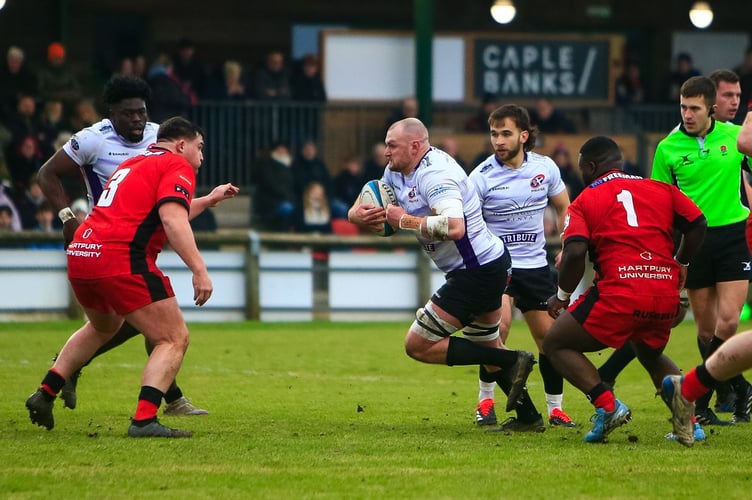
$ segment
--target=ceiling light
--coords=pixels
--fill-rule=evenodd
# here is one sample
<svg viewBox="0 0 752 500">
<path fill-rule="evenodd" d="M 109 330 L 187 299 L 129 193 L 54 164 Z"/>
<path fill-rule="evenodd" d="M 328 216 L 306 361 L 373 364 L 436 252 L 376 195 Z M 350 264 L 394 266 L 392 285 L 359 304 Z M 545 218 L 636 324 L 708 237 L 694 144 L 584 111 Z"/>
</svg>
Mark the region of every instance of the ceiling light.
<svg viewBox="0 0 752 500">
<path fill-rule="evenodd" d="M 704 29 L 710 26 L 713 20 L 713 12 L 708 2 L 695 2 L 692 6 L 689 12 L 689 17 L 693 25 L 697 28 Z"/>
<path fill-rule="evenodd" d="M 511 0 L 496 0 L 490 10 L 492 18 L 499 24 L 508 24 L 513 20 L 516 14 L 516 8 Z"/>
</svg>

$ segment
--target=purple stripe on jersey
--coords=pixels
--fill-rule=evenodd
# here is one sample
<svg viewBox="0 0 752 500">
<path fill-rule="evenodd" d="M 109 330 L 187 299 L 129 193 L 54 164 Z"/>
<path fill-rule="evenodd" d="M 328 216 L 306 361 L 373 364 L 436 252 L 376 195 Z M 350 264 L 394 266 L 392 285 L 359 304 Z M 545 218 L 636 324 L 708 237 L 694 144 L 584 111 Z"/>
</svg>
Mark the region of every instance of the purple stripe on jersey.
<svg viewBox="0 0 752 500">
<path fill-rule="evenodd" d="M 469 269 L 475 268 L 480 265 L 469 238 L 467 231 L 466 231 L 463 237 L 459 240 L 455 240 L 455 245 L 459 253 L 462 257 L 466 268 Z M 467 219 L 465 216 L 465 222 L 467 227 Z"/>
<path fill-rule="evenodd" d="M 93 166 L 87 165 L 82 167 L 90 192 L 93 205 L 97 203 L 103 191 L 103 187 L 100 182 L 99 178 L 93 170 Z"/>
</svg>

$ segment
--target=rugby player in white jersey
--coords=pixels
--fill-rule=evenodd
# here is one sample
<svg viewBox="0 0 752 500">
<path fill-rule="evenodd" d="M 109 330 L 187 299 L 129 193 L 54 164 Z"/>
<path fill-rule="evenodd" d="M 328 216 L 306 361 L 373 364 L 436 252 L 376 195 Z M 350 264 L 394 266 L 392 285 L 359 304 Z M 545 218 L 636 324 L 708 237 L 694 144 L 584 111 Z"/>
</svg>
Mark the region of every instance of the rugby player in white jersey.
<svg viewBox="0 0 752 500">
<path fill-rule="evenodd" d="M 46 198 L 59 215 L 63 225 L 63 231 L 66 247 L 70 242 L 79 223 L 69 206 L 69 199 L 64 188 L 63 179 L 78 176 L 85 182 L 91 207 L 98 200 L 107 181 L 114 170 L 124 161 L 141 153 L 150 145 L 155 143 L 159 125 L 148 121 L 146 102 L 150 97 L 151 91 L 147 83 L 140 78 L 130 77 L 113 77 L 104 87 L 103 100 L 108 110 L 108 118 L 79 131 L 43 165 L 39 172 L 39 183 Z M 208 411 L 194 407 L 174 381 L 165 395 L 165 414 L 179 416 L 207 415 Z M 215 187 L 208 195 L 192 199 L 189 218 L 193 218 L 206 209 L 238 194 L 238 188 L 229 183 Z M 121 344 L 140 332 L 125 322 L 119 332 L 96 353 L 95 357 Z M 77 402 L 76 387 L 80 369 L 67 380 L 61 392 L 65 407 L 75 409 Z M 153 346 L 146 342 L 147 353 L 151 353 Z"/>
<path fill-rule="evenodd" d="M 532 125 L 526 108 L 513 104 L 506 104 L 493 111 L 489 117 L 490 139 L 494 152 L 468 175 L 479 194 L 484 218 L 491 232 L 502 240 L 510 252 L 512 260 L 512 275 L 502 299 L 501 338 L 506 343 L 512 318 L 512 308 L 516 307 L 521 311 L 539 350 L 539 366 L 545 390 L 549 424 L 571 427 L 575 425 L 562 408 L 563 378 L 553 367 L 542 349 L 543 339 L 554 320 L 547 314 L 546 301 L 557 289 L 555 278 L 549 267 L 545 245 L 544 218 L 549 201 L 557 213 L 558 228 L 562 231 L 567 209 L 570 203 L 569 196 L 558 167 L 551 158 L 532 152 L 536 141 L 537 129 Z M 493 380 L 481 367 L 479 401 L 476 411 L 476 422 L 480 425 L 492 425 L 496 423 Z"/>
<path fill-rule="evenodd" d="M 517 407 L 517 402 L 526 395 L 525 383 L 534 363 L 534 356 L 528 352 L 507 350 L 499 336 L 501 297 L 505 287 L 511 262 L 503 242 L 490 233 L 482 217 L 479 200 L 463 169 L 446 153 L 430 146 L 427 128 L 417 118 L 406 118 L 395 123 L 387 130 L 385 156 L 389 162 L 382 178 L 393 190 L 400 205 L 388 205 L 386 209 L 355 201 L 348 214 L 349 220 L 359 226 L 376 230 L 386 222 L 395 227 L 413 231 L 423 250 L 446 275 L 446 281 L 418 311 L 405 339 L 405 349 L 408 356 L 425 363 L 453 365 L 485 365 L 508 396 L 507 410 Z M 451 335 L 461 329 L 464 337 Z"/>
</svg>

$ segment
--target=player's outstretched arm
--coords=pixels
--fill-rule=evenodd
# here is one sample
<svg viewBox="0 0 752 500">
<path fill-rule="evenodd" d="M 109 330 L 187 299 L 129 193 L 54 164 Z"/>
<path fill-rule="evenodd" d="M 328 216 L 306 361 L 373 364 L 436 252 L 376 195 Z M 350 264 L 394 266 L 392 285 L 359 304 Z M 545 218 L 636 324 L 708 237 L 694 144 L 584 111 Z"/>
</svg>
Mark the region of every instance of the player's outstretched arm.
<svg viewBox="0 0 752 500">
<path fill-rule="evenodd" d="M 199 306 L 205 304 L 212 294 L 213 286 L 205 264 L 196 245 L 185 207 L 176 202 L 165 202 L 159 208 L 159 215 L 165 230 L 168 239 L 173 249 L 193 273 L 194 303 Z"/>
<path fill-rule="evenodd" d="M 193 219 L 209 207 L 214 207 L 224 200 L 235 197 L 239 192 L 239 188 L 230 183 L 226 183 L 215 187 L 210 193 L 202 197 L 195 198 L 191 201 L 191 205 L 189 219 Z"/>
</svg>

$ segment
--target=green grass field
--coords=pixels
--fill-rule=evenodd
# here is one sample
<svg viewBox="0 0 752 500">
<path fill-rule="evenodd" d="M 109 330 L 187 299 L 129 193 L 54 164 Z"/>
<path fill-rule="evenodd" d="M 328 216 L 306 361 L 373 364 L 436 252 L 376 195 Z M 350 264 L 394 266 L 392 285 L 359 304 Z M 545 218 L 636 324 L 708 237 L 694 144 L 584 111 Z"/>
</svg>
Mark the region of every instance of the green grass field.
<svg viewBox="0 0 752 500">
<path fill-rule="evenodd" d="M 192 343 L 178 379 L 187 396 L 212 413 L 206 417 L 163 417 L 165 424 L 195 431 L 192 439 L 132 439 L 125 436 L 130 416 L 134 412 L 145 355 L 140 337 L 92 362 L 79 381 L 79 404 L 75 412 L 56 404 L 56 427 L 49 432 L 30 423 L 23 401 L 38 385 L 56 351 L 79 324 L 75 322 L 0 323 L 0 377 L 3 387 L 0 403 L 0 498 L 529 498 L 748 498 L 752 480 L 749 454 L 752 425 L 708 429 L 709 439 L 689 450 L 662 437 L 670 430 L 669 415 L 638 363 L 629 366 L 617 383 L 617 396 L 632 408 L 633 422 L 614 431 L 608 443 L 592 445 L 582 441 L 593 409 L 582 394 L 565 385 L 565 409 L 580 425 L 574 429 L 550 428 L 543 434 L 488 434 L 473 425 L 477 393 L 477 368 L 423 365 L 406 357 L 401 346 L 407 323 L 304 323 L 282 324 L 240 323 L 191 325 Z M 687 321 L 676 329 L 667 352 L 685 370 L 697 363 L 694 325 Z M 523 322 L 512 325 L 511 347 L 532 350 L 532 341 Z M 539 409 L 545 408 L 541 378 L 536 368 L 528 386 Z M 597 365 L 606 359 L 606 353 L 591 355 Z M 503 420 L 503 404 L 496 407 Z"/>
</svg>

